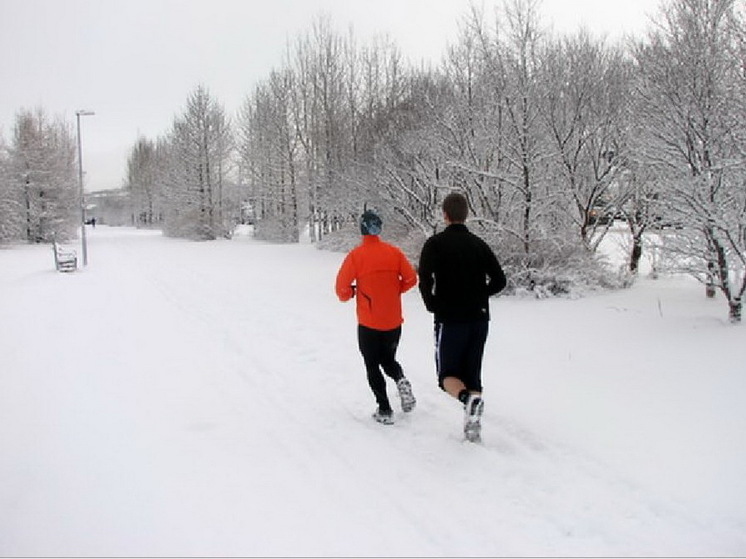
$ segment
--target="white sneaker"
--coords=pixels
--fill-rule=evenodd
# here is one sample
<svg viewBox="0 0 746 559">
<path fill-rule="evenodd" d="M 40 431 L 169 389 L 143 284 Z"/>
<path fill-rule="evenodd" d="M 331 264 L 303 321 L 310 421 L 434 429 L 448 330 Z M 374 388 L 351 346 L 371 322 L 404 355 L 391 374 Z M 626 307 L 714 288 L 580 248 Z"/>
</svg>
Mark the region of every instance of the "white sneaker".
<svg viewBox="0 0 746 559">
<path fill-rule="evenodd" d="M 379 407 L 372 415 L 373 419 L 378 422 L 385 425 L 391 425 L 394 423 L 393 416 L 393 411 L 382 411 Z"/>
<path fill-rule="evenodd" d="M 464 434 L 467 441 L 472 442 L 481 442 L 481 417 L 483 412 L 484 404 L 480 395 L 476 394 L 471 394 L 467 400 L 465 407 Z"/>
<path fill-rule="evenodd" d="M 403 377 L 396 382 L 400 398 L 402 410 L 405 412 L 409 412 L 413 410 L 416 404 L 416 399 L 413 393 L 410 381 L 405 377 Z"/>
</svg>

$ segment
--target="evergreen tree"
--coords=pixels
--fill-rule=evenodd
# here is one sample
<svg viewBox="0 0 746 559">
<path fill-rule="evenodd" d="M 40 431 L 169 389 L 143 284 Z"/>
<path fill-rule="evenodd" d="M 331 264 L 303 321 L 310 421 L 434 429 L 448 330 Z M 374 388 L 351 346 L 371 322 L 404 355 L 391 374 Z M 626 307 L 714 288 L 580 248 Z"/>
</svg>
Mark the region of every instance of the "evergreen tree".
<svg viewBox="0 0 746 559">
<path fill-rule="evenodd" d="M 164 230 L 169 235 L 207 240 L 229 235 L 231 224 L 224 203 L 224 189 L 227 182 L 232 145 L 231 128 L 223 108 L 209 93 L 206 88 L 200 86 L 188 97 L 185 112 L 175 119 L 168 141 L 166 160 L 165 195 L 166 200 Z"/>
<path fill-rule="evenodd" d="M 17 114 L 9 160 L 10 176 L 10 207 L 21 219 L 22 238 L 34 243 L 49 242 L 55 239 L 67 239 L 73 237 L 79 224 L 79 188 L 77 183 L 75 142 L 67 124 L 60 119 L 51 121 L 41 108 L 33 112 L 24 110 Z"/>
</svg>

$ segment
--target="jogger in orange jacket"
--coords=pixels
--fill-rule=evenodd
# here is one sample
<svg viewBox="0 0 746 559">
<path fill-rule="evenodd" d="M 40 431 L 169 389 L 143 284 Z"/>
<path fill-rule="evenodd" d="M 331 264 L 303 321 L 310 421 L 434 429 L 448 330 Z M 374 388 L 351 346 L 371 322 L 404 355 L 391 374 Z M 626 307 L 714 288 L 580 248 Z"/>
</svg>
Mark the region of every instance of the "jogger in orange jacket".
<svg viewBox="0 0 746 559">
<path fill-rule="evenodd" d="M 403 411 L 410 412 L 416 403 L 409 380 L 405 377 L 401 365 L 395 360 L 403 321 L 401 294 L 415 286 L 417 282 L 416 272 L 400 249 L 379 239 L 383 221 L 374 211 L 366 210 L 361 217 L 360 226 L 363 237 L 360 245 L 347 254 L 337 275 L 335 289 L 340 301 L 345 302 L 355 297 L 358 322 L 358 343 L 365 365 L 369 384 L 379 408 L 373 415 L 374 419 L 385 424 L 393 424 L 393 413 L 386 391 L 386 382 L 381 370 L 397 384 Z"/>
</svg>

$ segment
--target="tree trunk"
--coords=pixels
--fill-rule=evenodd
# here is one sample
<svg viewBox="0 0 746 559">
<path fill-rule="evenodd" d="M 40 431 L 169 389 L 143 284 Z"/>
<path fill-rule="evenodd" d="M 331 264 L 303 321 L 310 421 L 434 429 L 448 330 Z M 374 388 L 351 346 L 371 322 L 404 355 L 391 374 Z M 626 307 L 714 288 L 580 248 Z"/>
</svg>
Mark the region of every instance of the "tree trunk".
<svg viewBox="0 0 746 559">
<path fill-rule="evenodd" d="M 729 303 L 729 318 L 730 322 L 735 324 L 741 322 L 742 302 L 741 297 L 737 297 L 730 300 Z"/>
<path fill-rule="evenodd" d="M 639 267 L 639 262 L 641 258 L 643 249 L 642 242 L 642 238 L 635 236 L 633 239 L 633 246 L 630 258 L 630 262 L 629 269 L 632 274 L 637 274 Z"/>
<path fill-rule="evenodd" d="M 707 266 L 708 270 L 707 274 L 706 289 L 706 298 L 714 298 L 716 294 L 715 279 L 715 266 L 714 262 L 710 261 Z"/>
</svg>

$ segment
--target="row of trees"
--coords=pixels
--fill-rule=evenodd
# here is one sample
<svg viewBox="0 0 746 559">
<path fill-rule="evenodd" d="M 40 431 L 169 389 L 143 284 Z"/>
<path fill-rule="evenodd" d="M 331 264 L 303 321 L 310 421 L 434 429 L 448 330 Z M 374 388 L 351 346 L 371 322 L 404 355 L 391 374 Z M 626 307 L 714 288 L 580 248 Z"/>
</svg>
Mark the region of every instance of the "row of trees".
<svg viewBox="0 0 746 559">
<path fill-rule="evenodd" d="M 154 142 L 145 138 L 138 139 L 128 159 L 126 183 L 131 195 L 135 222 L 139 226 L 162 226 L 168 235 L 208 240 L 229 234 L 231 213 L 237 205 L 231 192 L 236 190 L 235 182 L 229 180 L 233 142 L 230 124 L 224 110 L 205 88 L 199 87 L 189 96 L 184 114 L 175 119 L 168 135 Z"/>
<path fill-rule="evenodd" d="M 220 103 L 202 86 L 189 95 L 185 109 L 161 139 L 139 138 L 130 155 L 126 182 L 139 226 L 161 226 L 168 234 L 205 239 L 229 234 L 236 221 L 251 220 L 261 238 L 294 243 L 307 230 L 314 241 L 329 242 L 357 218 L 364 204 L 374 205 L 386 215 L 387 231 L 415 255 L 423 239 L 441 225 L 439 202 L 453 188 L 467 193 L 474 226 L 495 245 L 515 287 L 560 293 L 579 283 L 607 283 L 609 277 L 598 264 L 597 249 L 615 217 L 626 220 L 631 241 L 626 279 L 635 277 L 645 240 L 659 239 L 669 266 L 693 275 L 725 295 L 731 319 L 740 320 L 741 302 L 746 286 L 746 38 L 743 0 L 669 0 L 662 5 L 659 17 L 645 37 L 613 45 L 582 30 L 572 36 L 555 36 L 543 30 L 535 0 L 505 0 L 492 16 L 473 8 L 457 39 L 437 67 L 405 65 L 395 44 L 382 40 L 359 46 L 352 33 L 337 34 L 326 19 L 319 19 L 308 32 L 289 44 L 283 64 L 255 87 L 234 119 L 229 119 Z"/>
<path fill-rule="evenodd" d="M 474 8 L 439 68 L 405 67 L 394 44 L 381 42 L 359 47 L 352 36 L 336 34 L 324 19 L 289 46 L 283 67 L 272 72 L 247 99 L 233 126 L 235 180 L 239 187 L 233 203 L 249 202 L 257 216 L 257 234 L 283 241 L 296 241 L 304 225 L 316 241 L 356 217 L 365 202 L 379 206 L 415 246 L 441 223 L 439 202 L 450 189 L 462 189 L 470 200 L 474 225 L 498 247 L 515 285 L 558 292 L 575 283 L 605 281 L 593 258 L 614 217 L 625 217 L 630 233 L 629 274 L 636 273 L 646 232 L 667 225 L 683 227 L 662 235 L 671 263 L 723 291 L 728 302 L 731 318 L 738 321 L 745 284 L 746 230 L 744 172 L 744 4 L 735 0 L 673 0 L 664 5 L 657 23 L 644 39 L 613 46 L 582 31 L 570 37 L 553 37 L 542 30 L 535 1 L 517 0 L 506 2 L 492 20 Z M 133 192 L 145 190 L 130 182 Z"/>
</svg>

